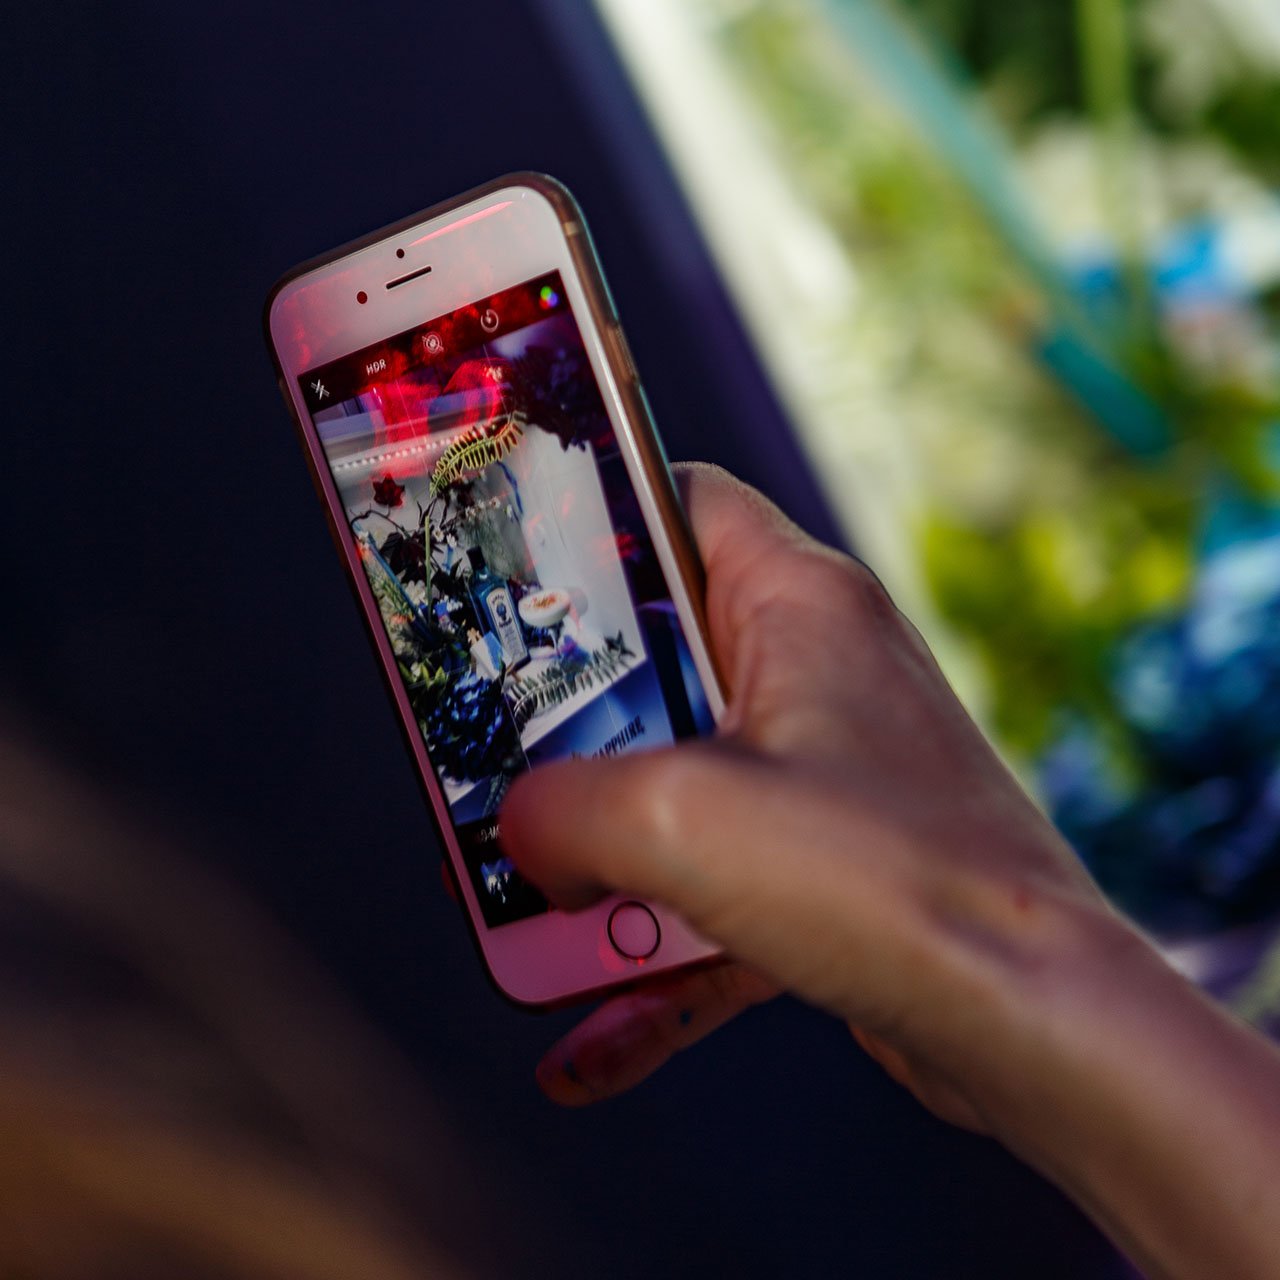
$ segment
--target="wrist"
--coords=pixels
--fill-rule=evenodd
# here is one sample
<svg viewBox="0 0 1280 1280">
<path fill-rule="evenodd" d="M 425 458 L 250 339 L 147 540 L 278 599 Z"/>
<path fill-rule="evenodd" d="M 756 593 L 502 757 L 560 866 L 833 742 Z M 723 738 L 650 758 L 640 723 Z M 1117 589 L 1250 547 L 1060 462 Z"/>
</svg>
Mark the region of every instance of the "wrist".
<svg viewBox="0 0 1280 1280">
<path fill-rule="evenodd" d="M 1005 1023 L 999 1068 L 989 1070 L 977 1105 L 994 1136 L 1066 1191 L 1153 1277 L 1280 1275 L 1280 1261 L 1249 1219 L 1275 1198 L 1280 1180 L 1280 1055 L 1258 1035 L 1235 1021 L 1175 972 L 1141 934 L 1101 904 L 1073 904 L 1048 931 L 1051 942 L 1002 994 Z"/>
<path fill-rule="evenodd" d="M 1167 966 L 1151 943 L 1099 898 L 1041 907 L 1037 927 L 1008 950 L 1007 960 L 990 989 L 988 1005 L 989 1035 L 985 1037 L 974 1065 L 983 1082 L 977 1102 L 994 1137 L 1040 1166 L 1042 1148 L 1055 1148 L 1062 1140 L 1061 1109 L 1074 1101 L 1086 1080 L 1092 1093 L 1100 1086 L 1118 1087 L 1135 1063 L 1128 1055 L 1113 1063 L 1114 1051 L 1132 1035 L 1134 1020 L 1147 1020 L 1155 1007 L 1166 1005 L 1181 981 Z"/>
</svg>

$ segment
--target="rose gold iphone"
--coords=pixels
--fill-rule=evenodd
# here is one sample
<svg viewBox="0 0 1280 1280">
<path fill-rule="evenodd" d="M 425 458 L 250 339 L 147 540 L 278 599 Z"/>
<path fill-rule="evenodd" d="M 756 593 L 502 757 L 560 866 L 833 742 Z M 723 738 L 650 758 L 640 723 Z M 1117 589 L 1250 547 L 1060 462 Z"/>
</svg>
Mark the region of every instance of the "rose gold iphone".
<svg viewBox="0 0 1280 1280">
<path fill-rule="evenodd" d="M 614 898 L 580 914 L 556 912 L 503 855 L 497 840 L 500 805 L 513 778 L 542 761 L 648 750 L 712 730 L 723 701 L 704 637 L 698 559 L 579 209 L 564 188 L 546 177 L 521 173 L 494 182 L 299 267 L 274 287 L 265 322 L 278 373 L 431 807 L 478 947 L 499 990 L 523 1005 L 558 1003 L 711 957 L 715 949 L 658 905 Z"/>
</svg>

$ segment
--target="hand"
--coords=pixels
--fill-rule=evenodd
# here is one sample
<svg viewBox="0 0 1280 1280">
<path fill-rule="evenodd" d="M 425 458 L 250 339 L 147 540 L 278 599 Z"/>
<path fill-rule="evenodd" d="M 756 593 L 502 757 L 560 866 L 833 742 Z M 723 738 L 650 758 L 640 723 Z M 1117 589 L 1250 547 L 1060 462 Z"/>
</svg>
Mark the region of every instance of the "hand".
<svg viewBox="0 0 1280 1280">
<path fill-rule="evenodd" d="M 547 1055 L 538 1077 L 552 1099 L 575 1105 L 625 1089 L 744 1008 L 785 988 L 846 1020 L 859 1042 L 938 1116 L 997 1137 L 1075 1198 L 1153 1277 L 1268 1277 L 1280 1275 L 1280 1239 L 1267 1214 L 1280 1197 L 1280 1054 L 1171 971 L 1145 939 L 1112 912 L 1073 855 L 1002 764 L 953 695 L 923 643 L 864 566 L 811 542 L 756 493 L 711 468 L 688 467 L 677 473 L 706 566 L 709 639 L 730 687 L 729 707 L 716 739 L 619 759 L 547 765 L 515 783 L 503 813 L 503 839 L 520 868 L 568 910 L 615 890 L 667 904 L 736 959 L 730 966 L 670 977 L 605 1003 Z M 576 821 L 566 829 L 555 816 L 571 808 Z"/>
<path fill-rule="evenodd" d="M 611 888 L 673 906 L 742 963 L 668 978 L 607 1002 L 546 1056 L 538 1077 L 549 1097 L 571 1105 L 617 1094 L 743 1009 L 785 987 L 849 1021 L 860 1043 L 939 1115 L 972 1128 L 986 1127 L 969 1081 L 975 1042 L 990 1044 L 992 1014 L 1008 967 L 1035 968 L 1052 920 L 1069 909 L 1110 916 L 1078 862 L 1002 765 L 954 696 L 923 643 L 867 568 L 808 539 L 759 495 L 713 468 L 685 467 L 678 474 L 706 567 L 709 636 L 732 693 L 718 740 L 606 762 L 577 762 L 545 767 L 515 786 L 502 817 L 505 841 L 521 868 L 563 905 L 580 905 Z M 577 816 L 568 835 L 553 818 L 567 807 Z"/>
</svg>

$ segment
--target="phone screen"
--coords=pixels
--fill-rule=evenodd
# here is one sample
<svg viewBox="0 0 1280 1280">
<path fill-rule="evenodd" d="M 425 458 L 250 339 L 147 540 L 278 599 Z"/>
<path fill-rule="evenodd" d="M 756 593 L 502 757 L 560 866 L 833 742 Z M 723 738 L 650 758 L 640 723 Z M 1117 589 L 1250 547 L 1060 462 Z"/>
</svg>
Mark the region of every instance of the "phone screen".
<svg viewBox="0 0 1280 1280">
<path fill-rule="evenodd" d="M 431 763 L 438 778 L 487 924 L 494 927 L 548 910 L 548 903 L 514 868 L 497 845 L 497 811 L 512 778 L 541 761 L 652 749 L 712 729 L 713 717 L 560 277 L 553 271 L 301 374 L 300 383 Z"/>
</svg>

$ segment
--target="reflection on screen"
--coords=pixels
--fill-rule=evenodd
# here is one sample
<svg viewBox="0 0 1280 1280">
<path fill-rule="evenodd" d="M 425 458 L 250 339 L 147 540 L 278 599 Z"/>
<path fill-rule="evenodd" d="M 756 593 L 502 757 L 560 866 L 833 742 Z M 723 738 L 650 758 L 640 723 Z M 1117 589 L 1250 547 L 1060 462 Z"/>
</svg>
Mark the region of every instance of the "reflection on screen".
<svg viewBox="0 0 1280 1280">
<path fill-rule="evenodd" d="M 498 925 L 547 910 L 546 902 L 500 853 L 495 816 L 512 779 L 539 761 L 651 749 L 711 728 L 710 712 L 559 276 L 553 272 L 302 375 L 301 384 L 430 759 L 444 793 L 487 924 Z"/>
</svg>

